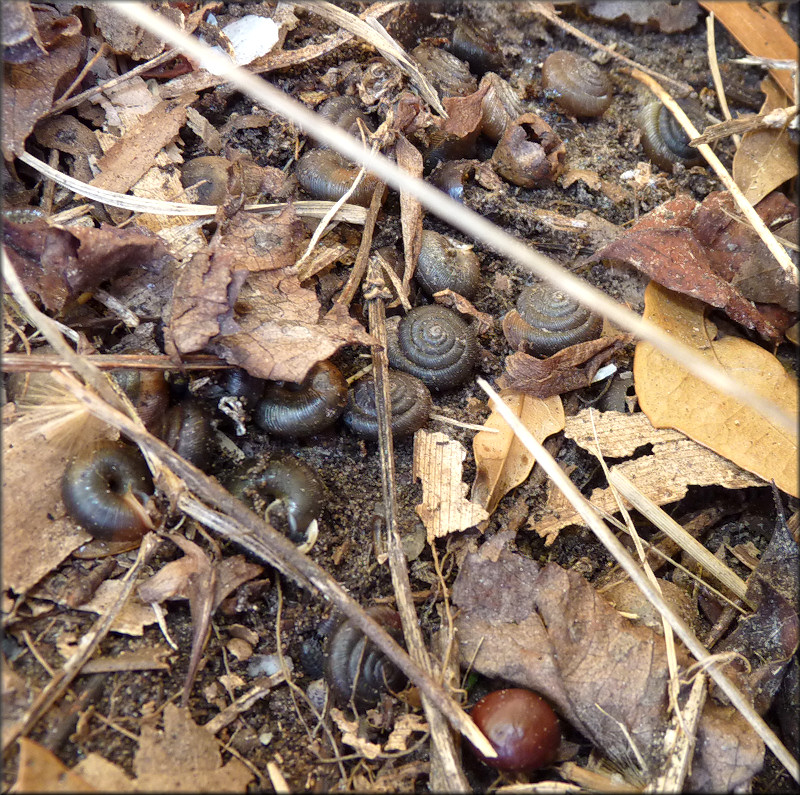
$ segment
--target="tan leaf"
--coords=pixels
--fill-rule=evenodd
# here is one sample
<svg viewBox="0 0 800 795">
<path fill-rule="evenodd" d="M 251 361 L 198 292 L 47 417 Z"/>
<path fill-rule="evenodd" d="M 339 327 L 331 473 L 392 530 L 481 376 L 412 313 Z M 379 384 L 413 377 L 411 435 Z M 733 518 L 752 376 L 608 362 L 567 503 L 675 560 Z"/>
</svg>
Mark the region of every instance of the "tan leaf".
<svg viewBox="0 0 800 795">
<path fill-rule="evenodd" d="M 381 754 L 382 750 L 381 746 L 364 739 L 359 736 L 359 725 L 357 721 L 347 719 L 342 711 L 337 708 L 331 708 L 330 713 L 331 717 L 338 727 L 342 734 L 342 742 L 356 749 L 356 751 L 366 759 L 376 759 Z"/>
<path fill-rule="evenodd" d="M 439 432 L 428 432 L 423 429 L 415 433 L 412 478 L 422 480 L 423 502 L 415 507 L 427 530 L 428 541 L 471 527 L 488 518 L 489 514 L 480 506 L 466 498 L 468 487 L 462 480 L 462 464 L 466 456 L 466 450 L 462 444 Z"/>
<path fill-rule="evenodd" d="M 634 379 L 641 408 L 655 426 L 676 428 L 703 445 L 768 481 L 774 479 L 779 489 L 798 497 L 798 460 L 797 437 L 777 427 L 761 415 L 732 398 L 722 396 L 646 343 L 638 343 L 634 363 Z M 774 356 L 759 346 L 741 338 L 729 336 L 714 341 L 706 323 L 701 302 L 672 292 L 651 281 L 645 292 L 645 317 L 695 349 L 713 365 L 722 366 L 733 378 L 755 390 L 792 415 L 798 414 L 797 383 Z"/>
<path fill-rule="evenodd" d="M 791 142 L 787 129 L 762 129 L 749 132 L 744 135 L 733 159 L 732 172 L 735 181 L 751 204 L 755 205 L 770 192 L 798 174 L 798 144 Z M 761 87 L 767 97 L 759 112 L 766 113 L 780 107 L 787 107 L 788 98 L 770 77 L 762 81 Z"/>
<path fill-rule="evenodd" d="M 483 425 L 500 432 L 481 431 L 472 439 L 477 470 L 471 496 L 473 502 L 484 508 L 489 514 L 493 513 L 502 497 L 528 477 L 534 465 L 534 459 L 518 439 L 500 414 L 495 409 Z M 561 397 L 555 396 L 543 399 L 533 397 L 506 388 L 499 393 L 505 403 L 539 442 L 564 428 L 565 418 Z"/>
<path fill-rule="evenodd" d="M 19 740 L 20 754 L 18 766 L 18 774 L 15 786 L 16 792 L 35 793 L 56 793 L 93 792 L 98 791 L 78 774 L 70 770 L 49 750 L 32 740 L 22 736 Z"/>
</svg>

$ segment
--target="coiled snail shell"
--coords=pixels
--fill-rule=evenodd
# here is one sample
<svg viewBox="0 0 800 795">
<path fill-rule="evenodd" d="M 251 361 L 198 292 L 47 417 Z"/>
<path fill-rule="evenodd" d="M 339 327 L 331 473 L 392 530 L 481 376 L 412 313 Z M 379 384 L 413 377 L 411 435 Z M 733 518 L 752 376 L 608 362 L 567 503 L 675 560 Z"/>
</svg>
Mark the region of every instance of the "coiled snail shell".
<svg viewBox="0 0 800 795">
<path fill-rule="evenodd" d="M 266 382 L 262 379 L 251 375 L 245 370 L 241 368 L 232 368 L 226 375 L 223 381 L 223 385 L 226 392 L 230 395 L 241 398 L 249 405 L 253 405 L 262 397 Z"/>
<path fill-rule="evenodd" d="M 214 430 L 209 414 L 201 404 L 193 400 L 185 399 L 168 410 L 164 417 L 160 435 L 164 442 L 187 461 L 202 470 L 207 469 L 212 462 Z"/>
<path fill-rule="evenodd" d="M 348 96 L 336 96 L 324 101 L 315 111 L 331 123 L 343 129 L 349 134 L 360 139 L 359 119 L 369 132 L 373 132 L 372 125 L 356 104 L 355 100 Z"/>
<path fill-rule="evenodd" d="M 657 165 L 666 171 L 671 172 L 676 164 L 681 163 L 686 167 L 702 163 L 703 157 L 696 148 L 689 145 L 689 139 L 686 133 L 669 110 L 658 100 L 645 105 L 640 111 L 638 118 L 642 147 L 649 158 Z M 690 99 L 685 98 L 676 100 L 700 133 L 705 126 L 704 111 L 699 103 Z"/>
<path fill-rule="evenodd" d="M 341 620 L 331 631 L 327 638 L 324 653 L 324 677 L 330 688 L 334 700 L 341 708 L 352 702 L 357 710 L 364 710 L 377 705 L 384 694 L 401 690 L 407 681 L 405 675 L 357 628 L 348 620 Z M 376 621 L 396 640 L 401 643 L 403 639 L 400 615 L 386 606 L 375 606 L 365 611 Z"/>
<path fill-rule="evenodd" d="M 485 32 L 480 29 L 473 23 L 465 20 L 458 20 L 454 29 L 449 50 L 452 54 L 461 60 L 468 63 L 471 71 L 476 74 L 481 75 L 488 71 L 494 71 L 501 67 L 502 61 L 498 48 Z"/>
<path fill-rule="evenodd" d="M 612 102 L 613 96 L 613 88 L 607 75 L 594 63 L 580 55 L 569 51 L 559 50 L 549 55 L 544 62 L 542 70 L 542 85 L 546 91 L 565 112 L 577 117 L 592 117 L 602 115 Z"/>
<path fill-rule="evenodd" d="M 427 387 L 418 378 L 403 372 L 389 370 L 389 391 L 392 409 L 391 430 L 394 437 L 399 438 L 412 434 L 425 425 L 432 408 L 432 399 Z M 357 382 L 348 395 L 348 403 L 343 418 L 346 425 L 356 435 L 373 440 L 378 439 L 378 425 L 376 413 L 374 379 L 369 376 Z"/>
<path fill-rule="evenodd" d="M 267 385 L 261 400 L 257 403 L 254 414 L 254 421 L 262 430 L 280 437 L 301 437 L 316 434 L 333 425 L 342 413 L 347 403 L 347 384 L 340 370 L 329 361 L 321 361 L 314 366 L 300 385 L 274 382 Z"/>
<path fill-rule="evenodd" d="M 129 398 L 145 426 L 152 431 L 162 419 L 169 402 L 169 388 L 162 370 L 115 369 L 110 372 L 112 376 Z"/>
<path fill-rule="evenodd" d="M 508 126 L 524 112 L 518 96 L 509 83 L 495 73 L 490 72 L 484 75 L 480 83 L 479 88 L 489 85 L 481 104 L 481 132 L 495 142 L 499 141 Z"/>
<path fill-rule="evenodd" d="M 451 389 L 461 384 L 471 375 L 477 360 L 478 344 L 474 328 L 449 309 L 438 304 L 413 308 L 404 318 L 390 318 L 387 322 L 387 355 L 391 366 L 415 376 L 428 386 L 438 390 Z"/>
<path fill-rule="evenodd" d="M 421 44 L 412 50 L 411 54 L 419 63 L 424 74 L 430 79 L 440 96 L 449 97 L 465 96 L 477 91 L 477 82 L 466 64 L 454 55 L 442 49 L 426 44 Z"/>
<path fill-rule="evenodd" d="M 567 294 L 555 289 L 543 282 L 523 289 L 517 300 L 517 309 L 507 313 L 503 320 L 503 331 L 511 347 L 517 350 L 537 356 L 550 356 L 568 346 L 598 337 L 602 329 L 602 318 L 586 309 Z"/>
<path fill-rule="evenodd" d="M 449 289 L 469 299 L 475 295 L 480 283 L 480 263 L 471 246 L 457 245 L 445 236 L 431 230 L 424 230 L 422 234 L 422 242 L 415 276 L 425 292 L 430 296 L 439 291 Z"/>
<path fill-rule="evenodd" d="M 320 200 L 337 201 L 352 185 L 360 170 L 336 152 L 328 149 L 314 149 L 305 153 L 297 163 L 296 174 L 300 185 L 313 197 Z M 368 207 L 375 189 L 379 181 L 374 175 L 367 173 L 347 201 L 352 204 Z"/>
<path fill-rule="evenodd" d="M 67 512 L 95 538 L 106 541 L 137 541 L 153 526 L 142 504 L 154 491 L 152 480 L 146 464 L 138 449 L 123 443 L 104 440 L 79 455 L 67 466 L 61 481 L 62 496 Z"/>
</svg>

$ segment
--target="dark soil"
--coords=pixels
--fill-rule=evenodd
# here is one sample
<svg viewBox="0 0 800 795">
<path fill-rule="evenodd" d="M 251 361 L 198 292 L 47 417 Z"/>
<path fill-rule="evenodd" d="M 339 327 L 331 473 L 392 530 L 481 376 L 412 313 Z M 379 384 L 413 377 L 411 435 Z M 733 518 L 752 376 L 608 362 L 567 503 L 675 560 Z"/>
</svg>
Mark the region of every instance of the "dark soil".
<svg viewBox="0 0 800 795">
<path fill-rule="evenodd" d="M 505 58 L 501 73 L 566 142 L 567 168 L 588 169 L 613 183 L 645 157 L 638 143 L 635 115 L 643 97 L 639 85 L 608 63 L 616 89 L 615 101 L 602 118 L 583 122 L 568 118 L 542 95 L 539 66 L 548 53 L 563 47 L 591 57 L 592 49 L 512 3 L 441 4 L 421 28 L 406 29 L 409 49 L 417 43 L 416 30 L 431 38 L 448 37 L 458 16 L 472 17 L 498 44 Z M 339 427 L 320 437 L 301 442 L 268 439 L 249 424 L 247 437 L 235 437 L 219 411 L 220 426 L 249 457 L 260 460 L 291 453 L 318 471 L 329 490 L 318 541 L 310 554 L 365 607 L 393 594 L 388 566 L 376 563 L 374 530 L 381 507 L 381 476 L 376 444 L 362 442 Z M 465 203 L 608 292 L 641 310 L 640 282 L 636 277 L 581 264 L 594 247 L 587 237 L 554 233 L 531 216 L 531 208 L 549 209 L 571 216 L 588 209 L 615 225 L 625 225 L 682 190 L 699 200 L 722 187 L 709 168 L 699 167 L 676 172 L 639 193 L 637 202 L 615 203 L 578 182 L 567 188 L 521 189 L 509 185 L 500 195 L 492 195 L 474 183 L 467 186 Z M 303 672 L 301 649 L 330 610 L 325 600 L 269 573 L 265 589 L 244 589 L 236 610 L 218 611 L 190 703 L 193 719 L 202 725 L 219 711 L 205 695 L 215 683 L 224 704 L 230 701 L 216 680 L 226 672 L 249 680 L 247 665 L 224 650 L 232 624 L 243 624 L 258 634 L 257 654 L 275 652 L 279 633 L 282 652 L 293 660 L 297 685 L 305 688 L 313 678 Z M 310 741 L 288 687 L 281 687 L 219 734 L 265 775 L 253 788 L 270 790 L 265 764 L 276 760 L 292 789 L 328 790 L 343 783 L 323 732 Z M 180 652 L 171 655 L 171 671 L 106 676 L 93 709 L 136 736 L 143 716 L 180 694 L 191 648 L 191 623 L 187 602 L 169 604 L 167 623 Z M 689 32 L 668 35 L 623 24 L 604 23 L 566 13 L 581 30 L 641 63 L 691 84 L 705 97 L 712 84 L 706 53 L 706 35 L 703 17 Z M 24 628 L 55 670 L 62 664 L 54 645 L 67 631 L 79 635 L 92 625 L 88 614 L 58 609 L 13 627 L 3 649 L 12 666 L 38 691 L 50 678 L 17 641 Z M 775 509 L 768 488 L 737 494 L 711 489 L 694 491 L 670 511 L 677 520 L 716 502 L 731 503 L 734 510 L 725 533 L 751 539 L 762 550 L 768 539 Z M 549 549 L 522 521 L 516 547 L 539 561 L 553 560 L 593 580 L 613 563 L 586 529 L 565 530 Z M 343 89 L 351 82 L 350 72 L 376 56 L 369 48 L 351 44 L 316 62 L 269 75 L 267 79 L 290 93 L 331 88 L 320 79 L 338 66 Z M 94 751 L 131 771 L 136 742 L 95 718 L 56 751 L 69 766 Z M 474 304 L 497 319 L 510 309 L 527 276 L 477 244 L 485 279 Z M 732 88 L 732 112 L 751 112 L 758 107 L 760 70 L 726 63 L 745 54 L 717 25 L 717 54 Z M 295 131 L 276 118 L 269 127 L 239 132 L 235 143 L 262 164 L 284 167 L 294 155 Z M 412 440 L 395 441 L 398 514 L 405 534 L 420 533 L 414 508 L 422 492 L 411 476 Z M 541 507 L 547 490 L 536 476 L 504 498 L 484 534 L 488 537 Z M 429 548 L 409 564 L 412 589 L 432 593 L 416 605 L 427 636 L 439 626 L 437 583 Z M 434 395 L 437 412 L 478 424 L 489 415 L 482 393 L 472 382 L 452 392 Z M 252 101 L 220 88 L 206 93 L 197 106 L 216 124 L 234 113 L 252 113 Z M 585 492 L 600 482 L 594 462 L 567 440 L 559 446 L 558 458 Z M 500 375 L 508 348 L 497 323 L 495 330 L 481 339 L 480 373 L 491 381 Z M 151 625 L 140 638 L 109 634 L 100 651 L 113 656 L 125 650 L 165 645 L 159 628 Z M 333 28 L 300 8 L 301 25 L 288 37 L 287 49 L 329 36 Z M 390 196 L 375 244 L 392 245 L 400 241 L 397 201 Z M 439 558 L 444 557 L 448 585 L 455 579 L 457 552 L 474 532 L 438 542 Z M 74 698 L 72 694 L 37 726 L 30 736 L 45 742 Z M 785 788 L 789 777 L 770 761 L 754 787 L 763 791 Z M 335 357 L 347 376 L 367 363 L 363 349 Z M 219 375 L 214 375 L 198 394 L 212 410 L 221 391 Z M 476 787 L 486 788 L 495 778 L 469 759 L 464 764 Z M 351 758 L 343 763 L 347 770 L 373 776 L 386 762 L 368 763 Z M 152 573 L 180 553 L 165 542 L 148 568 Z M 431 423 L 471 449 L 472 431 Z M 595 387 L 567 400 L 573 412 L 600 393 Z M 205 154 L 201 140 L 186 131 L 186 157 Z M 231 14 L 261 13 L 268 4 L 241 4 Z M 397 766 L 427 757 L 427 745 L 396 762 Z M 222 476 L 231 462 L 221 453 L 211 474 Z M 431 216 L 424 226 L 461 237 Z M 621 371 L 631 368 L 632 348 L 616 360 Z M 725 141 L 716 150 L 728 166 L 733 151 Z M 15 764 L 8 764 L 2 781 L 7 788 L 14 779 Z M 475 465 L 468 455 L 463 478 L 471 483 Z M 299 705 L 308 726 L 316 725 L 308 707 Z M 118 339 L 109 338 L 108 352 L 125 349 Z M 79 694 L 89 683 L 85 676 L 72 685 Z M 590 747 L 583 742 L 577 760 L 585 760 Z M 280 588 L 282 602 L 280 627 L 276 627 Z M 373 728 L 368 731 L 379 741 L 387 735 Z M 326 279 L 346 279 L 345 268 Z M 224 555 L 239 551 L 223 542 Z M 421 777 L 415 787 L 424 791 L 427 782 Z M 273 735 L 266 746 L 258 738 Z"/>
</svg>

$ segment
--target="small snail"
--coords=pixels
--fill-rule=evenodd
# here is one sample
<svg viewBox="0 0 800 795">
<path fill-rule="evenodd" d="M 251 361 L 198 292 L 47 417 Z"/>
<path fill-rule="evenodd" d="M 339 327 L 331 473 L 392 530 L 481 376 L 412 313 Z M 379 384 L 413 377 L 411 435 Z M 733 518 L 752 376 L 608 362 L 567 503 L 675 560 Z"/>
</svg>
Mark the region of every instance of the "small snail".
<svg viewBox="0 0 800 795">
<path fill-rule="evenodd" d="M 241 398 L 249 405 L 253 405 L 259 400 L 263 393 L 266 381 L 251 375 L 245 370 L 241 368 L 234 368 L 227 372 L 223 382 L 224 389 L 230 395 Z"/>
<path fill-rule="evenodd" d="M 231 161 L 221 156 L 210 155 L 194 158 L 184 163 L 181 169 L 181 183 L 184 188 L 188 188 L 196 184 L 203 182 L 197 189 L 197 202 L 201 204 L 218 205 L 224 204 L 228 195 L 228 178 Z"/>
<path fill-rule="evenodd" d="M 169 389 L 162 370 L 115 369 L 110 372 L 112 376 L 129 398 L 145 426 L 149 429 L 154 428 L 162 419 L 169 401 Z"/>
<path fill-rule="evenodd" d="M 424 383 L 413 376 L 403 372 L 389 370 L 389 391 L 392 411 L 391 422 L 391 430 L 394 437 L 398 438 L 412 434 L 426 423 L 432 407 L 431 395 Z M 346 425 L 355 435 L 374 440 L 378 438 L 378 425 L 376 415 L 374 381 L 371 376 L 358 381 L 349 394 L 347 407 L 343 416 Z"/>
<path fill-rule="evenodd" d="M 331 631 L 326 641 L 324 653 L 324 677 L 330 688 L 334 701 L 342 707 L 352 702 L 356 709 L 363 710 L 377 705 L 384 693 L 397 692 L 405 686 L 406 677 L 365 635 L 348 620 L 341 620 Z M 400 616 L 396 611 L 384 606 L 375 606 L 365 611 L 396 640 L 402 643 L 403 637 Z"/>
<path fill-rule="evenodd" d="M 450 160 L 440 162 L 430 176 L 430 180 L 433 185 L 449 195 L 454 200 L 463 203 L 464 199 L 464 187 L 466 180 L 474 174 L 475 166 L 471 160 Z"/>
<path fill-rule="evenodd" d="M 487 34 L 471 22 L 459 19 L 454 29 L 449 50 L 452 54 L 461 60 L 467 62 L 472 72 L 481 75 L 488 71 L 495 71 L 503 64 L 498 48 Z"/>
<path fill-rule="evenodd" d="M 422 241 L 415 277 L 429 297 L 442 290 L 449 289 L 469 299 L 475 295 L 480 283 L 480 263 L 471 246 L 455 244 L 445 236 L 430 230 L 423 230 Z"/>
<path fill-rule="evenodd" d="M 543 282 L 523 289 L 517 300 L 517 309 L 506 313 L 502 323 L 503 331 L 511 347 L 517 350 L 537 356 L 550 356 L 566 347 L 598 337 L 602 329 L 602 318 L 592 313 L 566 294 Z"/>
<path fill-rule="evenodd" d="M 255 471 L 249 461 L 245 466 L 241 466 L 227 479 L 231 493 L 240 498 L 251 497 L 254 492 L 264 496 L 271 497 L 275 500 L 267 509 L 268 514 L 278 504 L 283 508 L 288 526 L 288 536 L 295 544 L 306 541 L 308 528 L 321 513 L 324 502 L 324 486 L 314 471 L 296 458 L 287 457 L 272 461 L 260 471 Z"/>
<path fill-rule="evenodd" d="M 539 695 L 529 690 L 518 688 L 511 688 L 492 692 L 479 701 L 470 713 L 473 720 L 489 741 L 497 753 L 497 758 L 489 759 L 472 747 L 479 759 L 495 769 L 512 772 L 531 772 L 550 765 L 555 761 L 561 740 L 561 732 L 557 716 L 547 702 Z"/>
<path fill-rule="evenodd" d="M 491 162 L 498 174 L 514 184 L 522 187 L 531 188 L 547 184 L 556 178 L 563 168 L 566 150 L 562 141 L 545 121 L 535 113 L 525 113 L 508 124 L 493 153 Z"/>
<path fill-rule="evenodd" d="M 135 541 L 141 538 L 153 525 L 142 504 L 153 492 L 153 484 L 148 468 L 138 449 L 123 443 L 104 440 L 77 456 L 66 468 L 61 482 L 62 496 L 67 512 L 95 538 L 106 541 Z"/>
<path fill-rule="evenodd" d="M 262 430 L 280 437 L 299 437 L 313 435 L 333 425 L 342 413 L 347 402 L 347 384 L 340 370 L 329 361 L 321 361 L 314 366 L 301 384 L 284 384 L 280 382 L 269 383 L 264 391 L 263 398 L 257 403 L 254 414 L 254 421 Z"/>
<path fill-rule="evenodd" d="M 316 109 L 317 113 L 331 123 L 343 129 L 348 133 L 360 140 L 361 136 L 358 120 L 362 122 L 368 131 L 373 132 L 372 125 L 358 107 L 354 99 L 347 96 L 335 96 L 325 101 Z"/>
<path fill-rule="evenodd" d="M 426 44 L 422 44 L 413 49 L 411 54 L 421 66 L 422 71 L 429 79 L 441 96 L 448 97 L 465 96 L 477 91 L 477 82 L 466 64 L 454 55 L 442 49 Z"/>
<path fill-rule="evenodd" d="M 450 309 L 436 304 L 414 308 L 404 318 L 390 318 L 387 322 L 387 355 L 391 366 L 416 376 L 428 386 L 438 390 L 452 389 L 462 383 L 472 374 L 478 354 L 478 344 L 475 329 Z"/>
<path fill-rule="evenodd" d="M 475 154 L 475 144 L 478 137 L 478 130 L 464 136 L 459 136 L 436 129 L 429 135 L 429 144 L 424 155 L 424 171 L 429 172 L 437 166 L 448 161 L 469 158 Z"/>
<path fill-rule="evenodd" d="M 516 93 L 509 83 L 494 73 L 490 72 L 484 75 L 478 88 L 489 85 L 481 104 L 481 132 L 495 142 L 499 141 L 508 126 L 523 113 L 522 105 Z"/>
<path fill-rule="evenodd" d="M 689 145 L 689 138 L 672 114 L 660 101 L 653 101 L 640 110 L 638 118 L 642 147 L 649 158 L 657 165 L 666 171 L 671 172 L 676 163 L 682 163 L 685 167 L 703 163 L 703 157 L 696 148 Z M 676 101 L 701 133 L 705 125 L 705 118 L 703 108 L 698 102 L 684 98 Z"/>
<path fill-rule="evenodd" d="M 208 413 L 202 405 L 193 400 L 186 399 L 169 409 L 163 419 L 160 436 L 176 453 L 195 466 L 204 470 L 210 465 L 213 453 L 213 440 L 214 430 Z"/>
<path fill-rule="evenodd" d="M 305 153 L 298 161 L 296 175 L 301 186 L 314 198 L 322 200 L 336 201 L 351 187 L 360 170 L 333 150 L 323 149 L 314 149 Z M 349 203 L 368 207 L 374 191 L 380 181 L 374 175 L 366 173 L 352 195 L 348 198 Z"/>
<path fill-rule="evenodd" d="M 561 108 L 569 114 L 578 117 L 593 117 L 602 115 L 612 102 L 613 90 L 609 78 L 596 64 L 582 56 L 570 51 L 560 50 L 550 54 L 545 60 L 542 69 L 542 86 Z"/>
</svg>

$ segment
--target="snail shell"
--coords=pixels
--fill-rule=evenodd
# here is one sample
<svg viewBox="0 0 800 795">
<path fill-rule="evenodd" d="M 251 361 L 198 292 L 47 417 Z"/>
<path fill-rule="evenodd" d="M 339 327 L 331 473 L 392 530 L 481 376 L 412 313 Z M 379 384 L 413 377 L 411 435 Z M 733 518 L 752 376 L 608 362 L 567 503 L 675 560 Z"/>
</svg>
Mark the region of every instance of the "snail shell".
<svg viewBox="0 0 800 795">
<path fill-rule="evenodd" d="M 242 368 L 234 368 L 227 372 L 223 383 L 225 391 L 230 395 L 241 398 L 250 405 L 256 403 L 262 396 L 266 383 L 264 380 L 251 375 Z"/>
<path fill-rule="evenodd" d="M 495 142 L 499 141 L 508 126 L 524 112 L 518 96 L 509 83 L 496 74 L 490 73 L 483 75 L 479 88 L 489 85 L 489 87 L 481 103 L 481 132 Z"/>
<path fill-rule="evenodd" d="M 438 304 L 413 308 L 404 318 L 390 318 L 387 322 L 387 354 L 390 364 L 394 367 L 416 376 L 428 386 L 438 390 L 452 389 L 462 383 L 472 374 L 478 354 L 478 343 L 474 328 L 449 309 Z"/>
<path fill-rule="evenodd" d="M 424 155 L 424 171 L 429 172 L 437 166 L 448 161 L 469 158 L 475 154 L 475 146 L 478 136 L 478 129 L 465 136 L 460 136 L 437 129 L 430 134 L 428 147 Z"/>
<path fill-rule="evenodd" d="M 469 160 L 450 160 L 446 162 L 440 162 L 431 175 L 430 180 L 433 185 L 449 195 L 454 200 L 463 203 L 464 197 L 464 186 L 468 178 L 474 174 L 476 164 Z"/>
<path fill-rule="evenodd" d="M 594 63 L 580 55 L 569 51 L 558 50 L 547 57 L 542 67 L 542 86 L 563 110 L 576 117 L 592 117 L 602 115 L 612 102 L 613 96 L 613 87 L 607 75 Z"/>
<path fill-rule="evenodd" d="M 62 496 L 67 512 L 95 538 L 106 541 L 137 541 L 153 526 L 142 505 L 154 491 L 151 477 L 146 464 L 138 449 L 123 443 L 104 440 L 77 456 L 66 468 L 61 482 Z"/>
<path fill-rule="evenodd" d="M 391 421 L 391 429 L 393 437 L 398 438 L 412 434 L 425 425 L 432 408 L 432 401 L 430 393 L 424 383 L 413 376 L 403 372 L 389 370 L 389 390 L 392 410 Z M 343 419 L 347 427 L 358 436 L 373 440 L 378 439 L 378 426 L 376 412 L 374 379 L 370 376 L 358 381 L 348 395 L 348 403 Z"/>
<path fill-rule="evenodd" d="M 477 91 L 477 82 L 466 64 L 454 55 L 442 49 L 423 43 L 410 52 L 413 57 L 420 64 L 422 72 L 430 79 L 440 96 L 451 97 L 465 96 Z"/>
<path fill-rule="evenodd" d="M 193 400 L 184 400 L 169 409 L 163 419 L 160 436 L 166 444 L 187 461 L 200 469 L 205 470 L 210 466 L 212 460 L 214 431 L 209 414 L 201 404 Z"/>
<path fill-rule="evenodd" d="M 329 361 L 321 361 L 314 366 L 301 384 L 285 384 L 278 382 L 269 383 L 255 409 L 254 420 L 262 430 L 280 437 L 302 437 L 318 433 L 334 424 L 345 408 L 347 401 L 347 384 L 340 370 Z"/>
<path fill-rule="evenodd" d="M 512 348 L 537 356 L 550 356 L 566 347 L 598 337 L 602 329 L 602 318 L 592 313 L 566 294 L 544 283 L 525 287 L 517 299 L 517 309 L 507 313 L 502 324 L 505 336 Z"/>
<path fill-rule="evenodd" d="M 356 709 L 361 710 L 376 706 L 384 693 L 401 691 L 407 681 L 405 675 L 357 628 L 348 620 L 341 620 L 328 635 L 324 652 L 324 677 L 330 688 L 334 701 L 342 707 L 352 702 Z M 400 617 L 396 611 L 384 606 L 375 606 L 365 611 L 401 644 L 403 639 Z"/>
<path fill-rule="evenodd" d="M 331 123 L 343 129 L 349 134 L 360 140 L 361 135 L 358 120 L 362 121 L 368 131 L 373 132 L 373 126 L 359 108 L 353 98 L 346 96 L 336 96 L 324 101 L 315 111 Z"/>
<path fill-rule="evenodd" d="M 638 122 L 641 133 L 641 143 L 646 154 L 654 163 L 666 171 L 671 172 L 675 164 L 682 163 L 685 167 L 703 163 L 703 157 L 696 148 L 689 145 L 689 138 L 672 114 L 660 101 L 654 101 L 643 107 L 638 115 Z M 698 102 L 685 98 L 676 101 L 701 133 L 705 125 L 705 118 L 703 108 Z"/>
<path fill-rule="evenodd" d="M 461 60 L 467 62 L 472 72 L 479 75 L 496 70 L 502 65 L 502 58 L 497 47 L 487 34 L 471 22 L 464 20 L 459 20 L 454 29 L 449 50 L 452 54 Z"/>
<path fill-rule="evenodd" d="M 475 295 L 480 283 L 480 263 L 471 246 L 457 245 L 445 236 L 430 230 L 424 230 L 422 234 L 422 242 L 415 276 L 425 292 L 430 296 L 442 290 L 449 289 L 469 299 Z"/>
<path fill-rule="evenodd" d="M 553 180 L 562 172 L 566 151 L 564 144 L 548 124 L 535 113 L 526 113 L 509 123 L 492 155 L 491 162 L 499 175 L 516 185 L 528 188 L 540 186 Z"/>
<path fill-rule="evenodd" d="M 354 166 L 335 151 L 326 149 L 314 149 L 305 153 L 298 161 L 296 175 L 301 186 L 313 197 L 321 200 L 336 201 L 350 188 L 357 176 L 360 169 Z M 347 202 L 368 208 L 375 188 L 380 182 L 374 175 L 366 173 Z"/>
<path fill-rule="evenodd" d="M 240 499 L 252 496 L 253 492 L 275 499 L 281 503 L 285 511 L 289 538 L 295 543 L 300 543 L 306 540 L 306 532 L 312 521 L 320 516 L 324 502 L 324 485 L 312 469 L 296 458 L 287 457 L 271 461 L 262 471 L 255 471 L 250 463 L 240 466 L 228 479 L 228 487 L 232 494 Z"/>
<path fill-rule="evenodd" d="M 194 158 L 184 163 L 181 169 L 181 183 L 184 188 L 188 188 L 198 183 L 205 182 L 197 187 L 197 202 L 201 204 L 218 205 L 224 204 L 228 195 L 228 179 L 231 162 L 224 157 L 211 155 Z"/>
<path fill-rule="evenodd" d="M 169 388 L 162 370 L 115 369 L 110 372 L 112 376 L 129 398 L 145 426 L 151 430 L 161 422 L 169 401 Z"/>
</svg>

